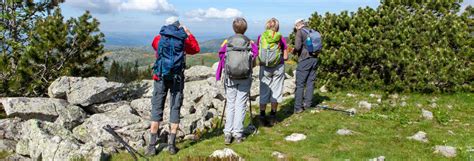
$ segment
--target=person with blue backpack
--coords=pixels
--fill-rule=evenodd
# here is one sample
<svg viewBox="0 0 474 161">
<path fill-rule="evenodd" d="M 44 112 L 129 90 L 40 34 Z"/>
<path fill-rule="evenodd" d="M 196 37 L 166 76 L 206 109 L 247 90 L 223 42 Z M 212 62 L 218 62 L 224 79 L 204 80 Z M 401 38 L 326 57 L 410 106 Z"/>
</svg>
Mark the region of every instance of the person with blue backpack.
<svg viewBox="0 0 474 161">
<path fill-rule="evenodd" d="M 234 141 L 238 143 L 242 142 L 244 138 L 243 134 L 244 130 L 244 125 L 243 125 L 247 107 L 247 102 L 249 98 L 250 89 L 252 81 L 252 70 L 255 58 L 258 56 L 258 46 L 246 36 L 244 34 L 247 29 L 247 23 L 245 19 L 240 17 L 238 17 L 233 20 L 232 26 L 235 34 L 227 39 L 223 42 L 219 51 L 219 56 L 220 60 L 216 74 L 216 79 L 221 81 L 221 74 L 224 72 L 223 76 L 225 92 L 226 92 L 226 109 L 225 117 L 224 140 L 225 144 L 228 145 Z"/>
<path fill-rule="evenodd" d="M 259 115 L 260 121 L 263 125 L 268 125 L 273 126 L 276 122 L 276 113 L 278 106 L 278 104 L 282 102 L 284 82 L 285 76 L 285 70 L 284 61 L 288 59 L 287 44 L 285 39 L 279 31 L 279 21 L 275 18 L 271 18 L 266 22 L 265 27 L 265 31 L 258 38 L 257 44 L 259 47 L 259 53 L 258 57 L 260 68 L 259 74 L 260 84 L 260 117 Z M 268 116 L 269 120 L 267 120 L 266 113 L 266 108 L 269 103 L 271 104 L 271 109 L 269 117 Z"/>
<path fill-rule="evenodd" d="M 312 101 L 314 89 L 314 82 L 316 78 L 316 73 L 318 61 L 317 57 L 322 48 L 321 35 L 320 33 L 307 27 L 307 22 L 303 19 L 299 19 L 295 21 L 295 31 L 296 29 L 294 52 L 298 57 L 298 62 L 296 72 L 296 89 L 295 94 L 294 113 L 299 113 L 303 112 L 306 108 L 312 107 Z"/>
<path fill-rule="evenodd" d="M 145 154 L 151 156 L 156 154 L 156 147 L 159 135 L 158 131 L 160 124 L 163 120 L 163 116 L 165 100 L 169 90 L 171 94 L 170 119 L 169 121 L 171 125 L 170 132 L 168 138 L 168 149 L 170 154 L 176 154 L 178 150 L 175 144 L 176 136 L 180 120 L 180 111 L 183 101 L 185 58 L 185 54 L 195 54 L 200 52 L 199 45 L 195 38 L 192 34 L 186 27 L 182 27 L 177 17 L 171 17 L 166 20 L 166 24 L 161 28 L 160 33 L 153 41 L 152 45 L 156 52 L 156 60 L 153 66 L 153 71 L 154 89 L 151 101 L 152 106 L 151 113 L 151 118 L 150 137 L 149 144 L 146 150 Z"/>
</svg>

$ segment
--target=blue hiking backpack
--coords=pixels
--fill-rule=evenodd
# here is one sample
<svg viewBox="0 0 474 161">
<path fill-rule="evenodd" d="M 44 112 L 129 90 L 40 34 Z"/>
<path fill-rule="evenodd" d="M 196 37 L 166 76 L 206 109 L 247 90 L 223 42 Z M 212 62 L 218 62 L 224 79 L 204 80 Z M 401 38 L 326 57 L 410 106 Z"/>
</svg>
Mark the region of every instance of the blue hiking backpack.
<svg viewBox="0 0 474 161">
<path fill-rule="evenodd" d="M 162 79 L 170 80 L 176 75 L 182 73 L 185 68 L 185 59 L 184 46 L 184 42 L 187 36 L 183 28 L 179 28 L 175 25 L 168 25 L 162 27 L 160 31 L 161 38 L 160 39 L 157 52 L 158 58 L 155 63 L 152 69 L 154 70 L 154 74 L 158 75 Z"/>
<path fill-rule="evenodd" d="M 316 55 L 316 53 L 321 51 L 322 49 L 322 40 L 321 35 L 319 32 L 312 29 L 308 30 L 309 29 L 302 28 L 302 32 L 303 30 L 308 35 L 305 41 L 305 44 L 309 53 L 312 55 Z"/>
</svg>

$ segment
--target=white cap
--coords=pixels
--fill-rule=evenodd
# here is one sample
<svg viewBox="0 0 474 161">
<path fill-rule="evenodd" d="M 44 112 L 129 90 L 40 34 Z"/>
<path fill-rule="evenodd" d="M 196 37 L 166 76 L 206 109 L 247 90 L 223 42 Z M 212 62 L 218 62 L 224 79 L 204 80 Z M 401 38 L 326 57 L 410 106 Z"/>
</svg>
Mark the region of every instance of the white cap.
<svg viewBox="0 0 474 161">
<path fill-rule="evenodd" d="M 305 19 L 301 18 L 300 18 L 296 20 L 294 24 L 295 25 L 301 22 L 305 22 Z"/>
<path fill-rule="evenodd" d="M 179 18 L 175 16 L 170 16 L 172 17 L 167 18 L 165 22 L 166 25 L 170 25 L 175 23 L 179 21 Z"/>
</svg>

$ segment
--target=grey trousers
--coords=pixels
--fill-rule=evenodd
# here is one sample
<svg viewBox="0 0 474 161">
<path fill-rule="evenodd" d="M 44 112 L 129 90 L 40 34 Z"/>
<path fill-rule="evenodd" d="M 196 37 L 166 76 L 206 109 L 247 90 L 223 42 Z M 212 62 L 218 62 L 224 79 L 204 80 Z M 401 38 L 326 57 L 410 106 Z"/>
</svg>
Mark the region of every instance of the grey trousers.
<svg viewBox="0 0 474 161">
<path fill-rule="evenodd" d="M 174 123 L 178 124 L 180 121 L 180 111 L 183 101 L 184 79 L 184 75 L 176 75 L 173 80 L 164 80 L 154 81 L 154 90 L 151 102 L 152 103 L 151 116 L 151 120 L 159 122 L 163 121 L 163 114 L 164 110 L 165 100 L 169 90 L 171 94 L 170 101 L 170 123 Z"/>
<path fill-rule="evenodd" d="M 312 106 L 312 101 L 314 89 L 314 82 L 316 78 L 316 74 L 317 64 L 318 61 L 317 58 L 309 58 L 303 60 L 299 62 L 296 70 L 296 81 L 295 102 L 294 107 L 295 111 L 298 111 Z M 306 86 L 306 91 L 305 89 Z"/>
<path fill-rule="evenodd" d="M 260 104 L 276 103 L 280 103 L 282 102 L 284 82 L 285 77 L 284 64 L 280 64 L 274 67 L 270 67 L 260 66 L 260 71 L 259 75 L 260 83 Z"/>
<path fill-rule="evenodd" d="M 243 123 L 245 118 L 247 106 L 247 102 L 249 98 L 249 93 L 251 85 L 251 78 L 243 80 L 236 80 L 228 79 L 226 83 L 226 97 L 227 101 L 226 106 L 226 118 L 224 132 L 225 135 L 231 135 L 237 138 L 243 136 L 244 127 Z"/>
</svg>

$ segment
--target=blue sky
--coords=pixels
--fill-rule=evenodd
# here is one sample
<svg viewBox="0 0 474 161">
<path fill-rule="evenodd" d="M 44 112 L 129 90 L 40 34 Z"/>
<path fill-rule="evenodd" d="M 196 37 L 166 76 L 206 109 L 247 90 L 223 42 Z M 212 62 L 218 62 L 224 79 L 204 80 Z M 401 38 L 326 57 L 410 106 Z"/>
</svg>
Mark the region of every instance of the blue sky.
<svg viewBox="0 0 474 161">
<path fill-rule="evenodd" d="M 232 34 L 231 20 L 236 16 L 242 16 L 247 19 L 249 27 L 247 34 L 253 37 L 264 31 L 263 30 L 265 21 L 271 17 L 275 17 L 280 20 L 280 24 L 281 32 L 285 35 L 289 34 L 295 20 L 299 18 L 307 18 L 314 12 L 322 13 L 329 12 L 338 13 L 344 10 L 354 11 L 358 8 L 367 6 L 375 8 L 379 5 L 379 0 L 67 0 L 62 6 L 63 14 L 67 17 L 76 17 L 81 15 L 86 10 L 90 10 L 95 18 L 99 19 L 101 23 L 101 31 L 110 36 L 116 35 L 125 36 L 143 36 L 147 38 L 157 34 L 160 28 L 164 23 L 166 18 L 173 16 L 179 16 L 182 23 L 190 29 L 199 38 L 205 39 L 218 38 Z M 473 0 L 468 0 L 471 5 Z"/>
</svg>

